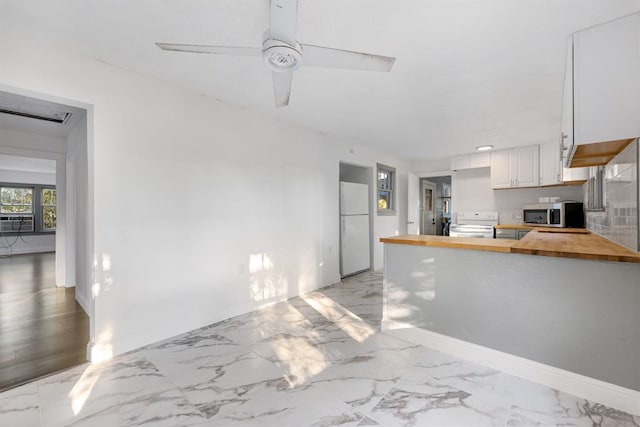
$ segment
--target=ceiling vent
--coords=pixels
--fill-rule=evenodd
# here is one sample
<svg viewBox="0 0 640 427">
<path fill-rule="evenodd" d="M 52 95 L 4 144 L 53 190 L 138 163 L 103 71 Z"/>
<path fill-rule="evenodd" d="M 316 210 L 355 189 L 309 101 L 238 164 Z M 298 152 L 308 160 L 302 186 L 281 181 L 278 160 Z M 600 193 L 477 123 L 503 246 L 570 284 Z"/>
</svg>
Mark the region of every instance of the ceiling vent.
<svg viewBox="0 0 640 427">
<path fill-rule="evenodd" d="M 63 111 L 54 111 L 42 108 L 35 109 L 31 108 L 29 112 L 27 109 L 15 108 L 9 108 L 6 106 L 0 106 L 0 113 L 40 120 L 61 124 L 66 124 L 72 115 L 72 113 Z"/>
</svg>

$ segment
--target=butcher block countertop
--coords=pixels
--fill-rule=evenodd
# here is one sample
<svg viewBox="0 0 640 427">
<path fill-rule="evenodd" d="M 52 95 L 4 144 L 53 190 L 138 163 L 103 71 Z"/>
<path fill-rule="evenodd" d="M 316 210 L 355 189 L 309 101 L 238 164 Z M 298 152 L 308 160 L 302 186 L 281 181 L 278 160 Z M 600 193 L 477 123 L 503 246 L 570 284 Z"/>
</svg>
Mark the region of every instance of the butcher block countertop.
<svg viewBox="0 0 640 427">
<path fill-rule="evenodd" d="M 512 245 L 518 240 L 508 239 L 489 239 L 461 237 L 436 236 L 422 235 L 402 235 L 383 238 L 379 240 L 384 243 L 391 243 L 438 247 L 465 249 L 480 250 L 496 252 L 510 253 Z"/>
<path fill-rule="evenodd" d="M 546 256 L 563 257 L 591 260 L 640 263 L 640 253 L 628 249 L 590 231 L 584 229 L 541 228 L 537 227 L 520 240 L 504 239 L 488 239 L 436 236 L 408 235 L 388 237 L 379 239 L 384 243 L 391 243 L 476 250 Z"/>
<path fill-rule="evenodd" d="M 527 230 L 532 230 L 536 228 L 536 227 L 520 224 L 500 224 L 495 226 L 496 229 L 508 229 Z"/>
</svg>

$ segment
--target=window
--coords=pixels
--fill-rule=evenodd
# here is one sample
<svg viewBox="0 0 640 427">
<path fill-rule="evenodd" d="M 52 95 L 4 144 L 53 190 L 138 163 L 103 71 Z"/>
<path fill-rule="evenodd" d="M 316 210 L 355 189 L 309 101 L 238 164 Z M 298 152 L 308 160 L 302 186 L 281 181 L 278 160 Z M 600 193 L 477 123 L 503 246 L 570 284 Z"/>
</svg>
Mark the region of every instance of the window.
<svg viewBox="0 0 640 427">
<path fill-rule="evenodd" d="M 378 197 L 377 201 L 378 213 L 380 215 L 386 215 L 395 214 L 395 175 L 396 177 L 395 169 L 384 165 L 378 164 L 377 167 L 377 181 Z"/>
<path fill-rule="evenodd" d="M 55 187 L 43 185 L 13 184 L 0 184 L 0 231 L 4 233 L 33 233 L 52 232 L 56 230 L 57 210 L 56 206 L 57 200 Z"/>
<path fill-rule="evenodd" d="M 42 188 L 41 193 L 41 202 L 42 222 L 42 226 L 43 230 L 56 230 L 56 190 L 53 188 Z"/>
<path fill-rule="evenodd" d="M 33 188 L 9 187 L 0 187 L 0 213 L 5 214 L 13 213 L 20 214 L 29 214 L 33 213 Z"/>
</svg>

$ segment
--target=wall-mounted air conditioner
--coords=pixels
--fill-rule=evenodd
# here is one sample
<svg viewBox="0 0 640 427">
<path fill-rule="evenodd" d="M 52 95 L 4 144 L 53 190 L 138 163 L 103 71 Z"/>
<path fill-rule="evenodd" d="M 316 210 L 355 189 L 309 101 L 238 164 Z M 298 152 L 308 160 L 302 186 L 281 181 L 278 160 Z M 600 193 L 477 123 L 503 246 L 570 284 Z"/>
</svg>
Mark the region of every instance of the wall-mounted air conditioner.
<svg viewBox="0 0 640 427">
<path fill-rule="evenodd" d="M 34 220 L 32 215 L 2 215 L 0 218 L 0 232 L 34 232 Z"/>
</svg>

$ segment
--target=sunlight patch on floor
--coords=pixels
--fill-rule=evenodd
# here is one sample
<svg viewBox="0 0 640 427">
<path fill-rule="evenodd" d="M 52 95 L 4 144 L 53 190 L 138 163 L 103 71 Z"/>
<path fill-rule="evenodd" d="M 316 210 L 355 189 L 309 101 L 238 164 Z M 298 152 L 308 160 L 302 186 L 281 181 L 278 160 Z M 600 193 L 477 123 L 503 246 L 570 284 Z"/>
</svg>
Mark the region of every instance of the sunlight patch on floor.
<svg viewBox="0 0 640 427">
<path fill-rule="evenodd" d="M 302 296 L 303 300 L 327 319 L 333 322 L 352 338 L 359 342 L 363 342 L 377 331 L 352 312 L 328 297 L 318 292 L 313 292 Z"/>
<path fill-rule="evenodd" d="M 102 370 L 102 366 L 98 364 L 90 364 L 85 370 L 68 395 L 70 399 L 72 411 L 75 417 L 80 413 L 99 378 Z"/>
</svg>

